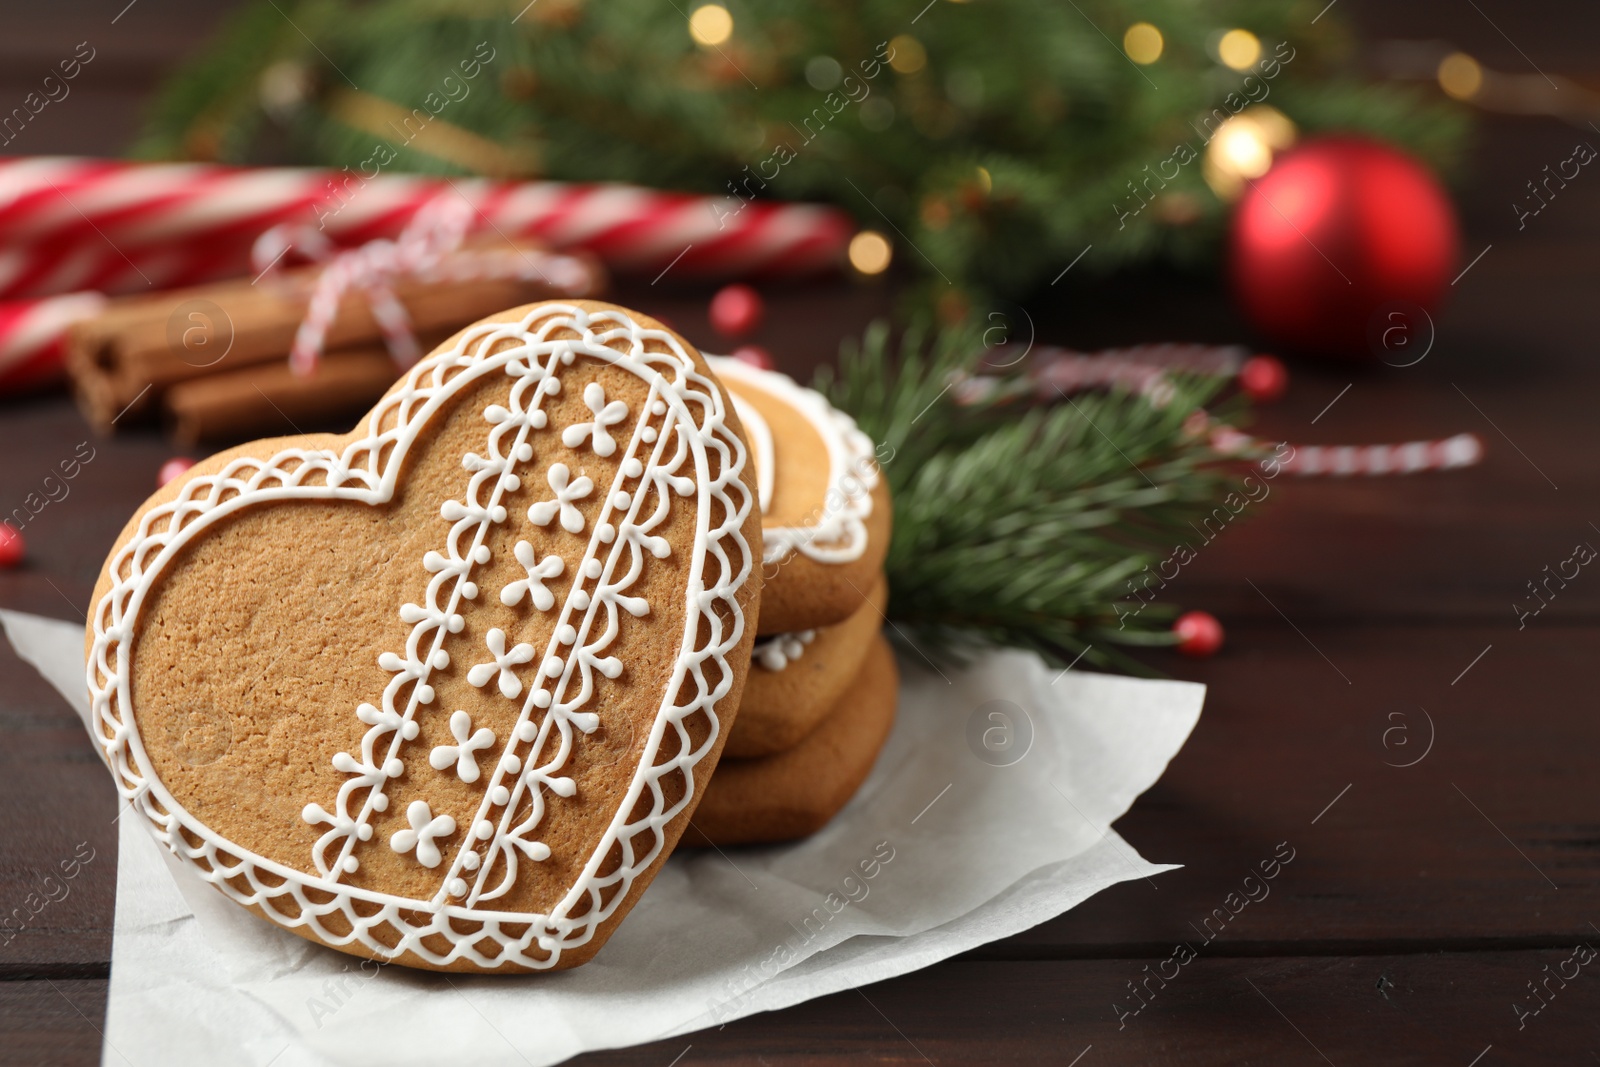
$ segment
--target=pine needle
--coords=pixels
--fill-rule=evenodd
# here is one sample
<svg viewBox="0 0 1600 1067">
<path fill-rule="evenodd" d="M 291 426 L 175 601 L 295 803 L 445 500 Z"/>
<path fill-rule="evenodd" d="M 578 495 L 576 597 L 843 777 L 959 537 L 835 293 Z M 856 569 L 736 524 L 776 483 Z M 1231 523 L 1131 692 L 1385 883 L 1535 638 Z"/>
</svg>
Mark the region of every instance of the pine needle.
<svg viewBox="0 0 1600 1067">
<path fill-rule="evenodd" d="M 1142 669 L 1116 646 L 1171 644 L 1168 626 L 1176 605 L 1135 601 L 1145 568 L 1155 566 L 1230 489 L 1237 466 L 1222 461 L 1205 437 L 1185 430 L 1185 421 L 1213 398 L 1223 384 L 1218 379 L 1174 378 L 1171 401 L 1160 405 L 1128 391 L 1079 395 L 1039 407 L 961 403 L 960 381 L 982 348 L 980 339 L 960 331 L 908 330 L 893 354 L 886 325 L 874 324 L 860 344 L 846 343 L 837 373 L 821 372 L 815 384 L 879 443 L 879 463 L 894 496 L 894 529 L 886 566 L 891 589 L 890 612 L 898 631 L 926 655 L 958 658 L 979 647 L 1004 646 L 1032 649 L 1059 666 L 1083 656 L 1087 662 Z"/>
</svg>

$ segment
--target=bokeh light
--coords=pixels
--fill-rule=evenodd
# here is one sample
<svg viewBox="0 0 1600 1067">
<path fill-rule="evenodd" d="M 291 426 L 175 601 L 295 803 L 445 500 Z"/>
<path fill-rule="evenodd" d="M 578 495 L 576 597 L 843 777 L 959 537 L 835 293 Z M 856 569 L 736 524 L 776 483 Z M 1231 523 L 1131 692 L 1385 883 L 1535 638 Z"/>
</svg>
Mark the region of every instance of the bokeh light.
<svg viewBox="0 0 1600 1067">
<path fill-rule="evenodd" d="M 1230 118 L 1217 128 L 1207 147 L 1201 175 L 1220 198 L 1230 201 L 1238 196 L 1246 182 L 1262 176 L 1270 169 L 1275 155 L 1293 144 L 1297 134 L 1294 124 L 1281 112 L 1269 106 L 1258 104 Z"/>
<path fill-rule="evenodd" d="M 1233 29 L 1222 35 L 1217 44 L 1217 54 L 1220 61 L 1232 69 L 1242 71 L 1254 65 L 1260 57 L 1262 51 L 1260 42 L 1256 35 L 1245 29 Z"/>
<path fill-rule="evenodd" d="M 697 44 L 707 47 L 717 46 L 727 41 L 732 35 L 734 25 L 732 16 L 726 7 L 716 3 L 703 5 L 695 9 L 689 19 L 690 34 Z"/>
<path fill-rule="evenodd" d="M 851 240 L 848 247 L 848 258 L 855 270 L 865 275 L 873 275 L 880 274 L 888 268 L 892 260 L 892 247 L 884 234 L 870 230 L 863 230 L 855 235 Z"/>
<path fill-rule="evenodd" d="M 1123 42 L 1125 53 L 1133 62 L 1143 65 L 1153 64 L 1159 59 L 1164 49 L 1164 38 L 1155 26 L 1147 22 L 1139 22 L 1130 26 L 1124 35 Z"/>
<path fill-rule="evenodd" d="M 923 69 L 927 61 L 926 50 L 919 40 L 908 34 L 894 36 L 890 41 L 890 55 L 889 64 L 898 74 L 911 74 Z"/>
<path fill-rule="evenodd" d="M 1440 86 L 1445 93 L 1458 100 L 1469 100 L 1477 95 L 1483 84 L 1483 72 L 1479 63 L 1472 56 L 1456 51 L 1442 59 L 1437 70 L 1437 78 Z"/>
</svg>

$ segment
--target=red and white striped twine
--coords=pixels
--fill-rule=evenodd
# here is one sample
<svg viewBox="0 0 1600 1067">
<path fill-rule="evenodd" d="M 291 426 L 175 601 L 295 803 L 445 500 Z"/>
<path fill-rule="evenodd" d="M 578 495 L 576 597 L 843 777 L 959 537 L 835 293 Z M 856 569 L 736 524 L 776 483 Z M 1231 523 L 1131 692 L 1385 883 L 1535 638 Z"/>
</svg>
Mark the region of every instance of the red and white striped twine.
<svg viewBox="0 0 1600 1067">
<path fill-rule="evenodd" d="M 290 368 L 301 377 L 313 374 L 344 295 L 352 288 L 364 292 L 395 363 L 404 370 L 421 356 L 408 313 L 393 291 L 392 282 L 403 277 L 435 282 L 498 278 L 545 282 L 555 292 L 577 297 L 594 291 L 597 279 L 584 261 L 564 254 L 500 247 L 467 250 L 460 247 L 474 223 L 474 208 L 456 196 L 441 196 L 423 206 L 397 240 L 378 238 L 356 248 L 339 252 L 321 231 L 311 226 L 277 226 L 260 235 L 251 255 L 261 276 L 269 276 L 293 249 L 303 258 L 326 264 L 314 285 L 305 316 L 296 333 L 289 357 Z"/>
<path fill-rule="evenodd" d="M 1283 473 L 1299 476 L 1373 476 L 1450 470 L 1473 466 L 1481 461 L 1485 453 L 1481 438 L 1469 432 L 1445 438 L 1390 444 L 1359 445 L 1292 445 L 1260 440 L 1226 426 L 1212 431 L 1211 442 L 1214 449 L 1227 455 L 1247 449 L 1287 449 L 1287 454 L 1274 460 Z"/>
<path fill-rule="evenodd" d="M 989 374 L 961 378 L 954 389 L 959 403 L 983 403 L 1023 398 L 1049 403 L 1071 394 L 1098 388 L 1123 387 L 1161 404 L 1170 393 L 1168 375 L 1175 372 L 1233 378 L 1251 353 L 1243 347 L 1190 344 L 1150 344 L 1085 353 L 1043 345 L 1030 350 L 1025 374 L 1011 378 Z M 1376 476 L 1450 470 L 1477 465 L 1485 454 L 1484 442 L 1474 433 L 1463 433 L 1444 438 L 1391 444 L 1357 445 L 1297 445 L 1259 440 L 1200 413 L 1195 431 L 1210 431 L 1211 447 L 1224 454 L 1264 449 L 1288 453 L 1276 459 L 1280 472 L 1297 476 Z M 987 352 L 983 363 L 989 368 L 1006 368 L 1023 359 L 1021 354 L 1009 360 L 1003 346 Z"/>
<path fill-rule="evenodd" d="M 1475 465 L 1483 458 L 1485 450 L 1481 439 L 1473 433 L 1462 433 L 1447 438 L 1383 445 L 1353 446 L 1299 446 L 1284 465 L 1287 472 L 1303 476 L 1323 475 L 1336 476 L 1400 474 L 1458 469 Z"/>
</svg>

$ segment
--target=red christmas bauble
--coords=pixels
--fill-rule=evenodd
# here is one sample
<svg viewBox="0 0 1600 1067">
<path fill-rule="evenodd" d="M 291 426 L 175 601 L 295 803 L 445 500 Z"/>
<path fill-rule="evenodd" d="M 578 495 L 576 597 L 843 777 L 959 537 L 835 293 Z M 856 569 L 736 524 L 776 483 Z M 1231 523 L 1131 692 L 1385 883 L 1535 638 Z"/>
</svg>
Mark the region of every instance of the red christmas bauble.
<svg viewBox="0 0 1600 1067">
<path fill-rule="evenodd" d="M 732 284 L 721 289 L 712 298 L 709 309 L 709 318 L 712 326 L 721 334 L 735 338 L 749 334 L 759 326 L 764 314 L 764 304 L 759 294 L 749 286 L 741 284 Z"/>
<path fill-rule="evenodd" d="M 158 487 L 164 486 L 178 477 L 194 466 L 195 460 L 184 457 L 174 457 L 165 462 L 158 471 L 157 482 Z"/>
<path fill-rule="evenodd" d="M 1193 658 L 1204 658 L 1215 654 L 1224 644 L 1224 632 L 1220 621 L 1209 613 L 1201 611 L 1190 611 L 1178 617 L 1173 626 L 1173 632 L 1178 638 L 1177 648 L 1180 653 Z"/>
<path fill-rule="evenodd" d="M 25 555 L 25 543 L 21 533 L 8 523 L 0 523 L 0 569 L 10 569 L 20 565 Z"/>
<path fill-rule="evenodd" d="M 1425 167 L 1394 148 L 1355 136 L 1332 136 L 1309 141 L 1281 156 L 1264 176 L 1248 185 L 1233 217 L 1230 235 L 1230 274 L 1237 301 L 1253 324 L 1272 339 L 1299 350 L 1350 358 L 1374 358 L 1368 331 L 1373 318 L 1397 307 L 1435 311 L 1446 291 L 1459 256 L 1459 230 L 1447 193 Z"/>
<path fill-rule="evenodd" d="M 1238 386 L 1251 400 L 1259 404 L 1275 402 L 1285 394 L 1289 381 L 1287 369 L 1281 361 L 1271 355 L 1259 354 L 1245 361 L 1238 374 Z"/>
<path fill-rule="evenodd" d="M 777 365 L 775 359 L 767 349 L 761 346 L 752 344 L 746 344 L 736 347 L 731 354 L 732 358 L 763 370 L 771 371 L 776 370 Z"/>
</svg>

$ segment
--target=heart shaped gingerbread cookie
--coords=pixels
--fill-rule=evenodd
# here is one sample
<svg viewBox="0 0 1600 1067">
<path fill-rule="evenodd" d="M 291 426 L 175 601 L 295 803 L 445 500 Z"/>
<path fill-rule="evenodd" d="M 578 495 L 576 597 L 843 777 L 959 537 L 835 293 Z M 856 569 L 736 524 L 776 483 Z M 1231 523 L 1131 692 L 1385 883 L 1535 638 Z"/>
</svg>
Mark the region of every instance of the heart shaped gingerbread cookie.
<svg viewBox="0 0 1600 1067">
<path fill-rule="evenodd" d="M 609 305 L 581 302 L 535 304 L 476 323 L 409 370 L 353 433 L 261 440 L 208 459 L 152 497 L 123 531 L 102 574 L 88 628 L 88 678 L 97 736 L 121 792 L 177 858 L 234 901 L 298 934 L 352 954 L 428 969 L 509 973 L 574 967 L 598 951 L 673 849 L 717 761 L 748 669 L 760 580 L 761 534 L 755 477 L 730 400 L 695 349 L 653 320 Z"/>
</svg>

